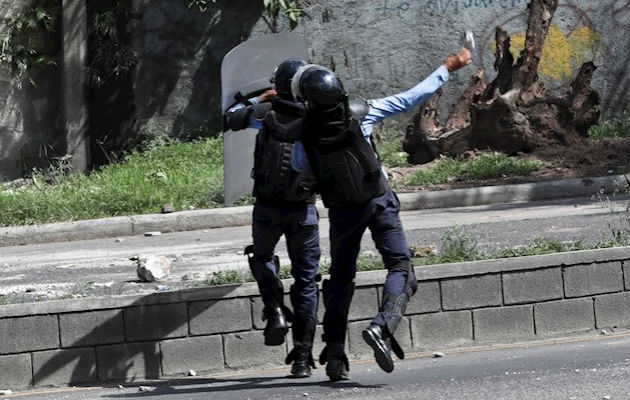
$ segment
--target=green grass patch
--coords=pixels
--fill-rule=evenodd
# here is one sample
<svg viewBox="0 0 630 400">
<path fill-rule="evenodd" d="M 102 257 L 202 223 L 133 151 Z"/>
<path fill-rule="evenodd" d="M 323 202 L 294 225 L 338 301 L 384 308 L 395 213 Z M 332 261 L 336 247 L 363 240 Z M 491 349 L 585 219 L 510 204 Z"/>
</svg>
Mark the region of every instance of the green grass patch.
<svg viewBox="0 0 630 400">
<path fill-rule="evenodd" d="M 376 147 L 381 161 L 384 166 L 388 168 L 410 166 L 407 160 L 408 154 L 402 150 L 402 140 L 399 134 L 395 132 L 388 132 L 383 135 L 382 140 L 377 143 Z"/>
<path fill-rule="evenodd" d="M 610 120 L 604 121 L 599 124 L 590 127 L 588 133 L 588 137 L 592 139 L 600 139 L 609 138 L 614 139 L 630 137 L 630 111 L 625 111 L 621 117 L 614 118 Z"/>
<path fill-rule="evenodd" d="M 526 176 L 539 169 L 544 164 L 539 161 L 525 160 L 515 157 L 510 157 L 504 154 L 495 152 L 490 154 L 485 154 L 472 160 L 464 162 L 453 158 L 444 158 L 438 161 L 435 167 L 427 170 L 417 171 L 409 177 L 407 183 L 408 185 L 419 186 L 444 183 L 455 180 L 479 180 L 495 178 L 506 176 Z"/>
<path fill-rule="evenodd" d="M 192 142 L 173 142 L 167 145 L 152 148 L 145 152 L 133 152 L 125 156 L 121 163 L 110 164 L 88 174 L 79 173 L 71 175 L 60 174 L 55 168 L 34 173 L 31 186 L 0 191 L 0 226 L 20 225 L 137 214 L 158 213 L 164 204 L 172 204 L 176 210 L 185 210 L 189 208 L 206 208 L 221 207 L 223 202 L 223 162 L 222 143 L 220 139 L 204 139 Z"/>
</svg>

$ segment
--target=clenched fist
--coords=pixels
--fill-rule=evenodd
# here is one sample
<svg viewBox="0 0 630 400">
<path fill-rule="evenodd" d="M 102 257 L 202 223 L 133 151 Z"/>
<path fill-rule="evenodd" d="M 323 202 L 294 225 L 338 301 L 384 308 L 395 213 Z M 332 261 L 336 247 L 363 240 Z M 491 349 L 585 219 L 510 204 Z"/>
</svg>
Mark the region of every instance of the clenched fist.
<svg viewBox="0 0 630 400">
<path fill-rule="evenodd" d="M 444 64 L 450 73 L 455 71 L 471 63 L 472 59 L 471 53 L 466 47 L 462 47 L 457 54 L 450 55 L 445 59 Z"/>
</svg>

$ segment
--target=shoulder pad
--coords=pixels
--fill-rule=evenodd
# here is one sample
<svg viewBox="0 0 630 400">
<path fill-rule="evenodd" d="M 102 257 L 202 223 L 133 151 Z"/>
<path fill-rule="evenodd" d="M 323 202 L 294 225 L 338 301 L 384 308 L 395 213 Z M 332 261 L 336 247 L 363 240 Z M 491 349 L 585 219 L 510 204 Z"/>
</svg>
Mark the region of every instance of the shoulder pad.
<svg viewBox="0 0 630 400">
<path fill-rule="evenodd" d="M 261 103 L 257 103 L 252 106 L 253 110 L 253 115 L 255 119 L 259 121 L 263 120 L 265 116 L 272 108 L 272 103 L 270 102 L 265 102 Z"/>
<path fill-rule="evenodd" d="M 368 114 L 369 110 L 369 106 L 365 100 L 355 99 L 348 102 L 350 112 L 352 117 L 360 121 Z"/>
</svg>

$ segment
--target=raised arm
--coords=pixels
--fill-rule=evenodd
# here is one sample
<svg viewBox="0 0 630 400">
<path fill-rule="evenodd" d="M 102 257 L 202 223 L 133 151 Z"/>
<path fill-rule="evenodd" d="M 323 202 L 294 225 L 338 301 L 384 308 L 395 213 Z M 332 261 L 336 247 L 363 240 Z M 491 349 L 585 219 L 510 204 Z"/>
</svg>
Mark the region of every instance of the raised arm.
<svg viewBox="0 0 630 400">
<path fill-rule="evenodd" d="M 370 135 L 373 125 L 384 119 L 400 113 L 406 112 L 412 108 L 424 102 L 436 92 L 450 77 L 450 73 L 459 69 L 471 62 L 471 55 L 469 49 L 463 48 L 456 54 L 449 55 L 445 60 L 443 64 L 434 71 L 426 78 L 415 86 L 407 91 L 383 98 L 370 100 L 368 102 L 370 110 L 362 122 L 362 127 L 365 135 Z"/>
</svg>

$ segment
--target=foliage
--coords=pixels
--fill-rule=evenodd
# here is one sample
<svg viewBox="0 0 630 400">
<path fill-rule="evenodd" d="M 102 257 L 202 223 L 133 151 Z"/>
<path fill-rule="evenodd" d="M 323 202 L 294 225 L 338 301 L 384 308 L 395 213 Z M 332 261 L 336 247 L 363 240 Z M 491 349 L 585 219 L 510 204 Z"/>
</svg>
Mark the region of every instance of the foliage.
<svg viewBox="0 0 630 400">
<path fill-rule="evenodd" d="M 376 145 L 380 158 L 384 166 L 388 168 L 397 167 L 404 167 L 409 165 L 407 161 L 407 154 L 402 149 L 402 141 L 398 133 L 394 131 L 389 131 L 384 133 Z"/>
<path fill-rule="evenodd" d="M 606 225 L 611 236 L 611 241 L 623 245 L 630 245 L 630 200 L 627 199 L 630 194 L 630 181 L 627 181 L 626 186 L 619 186 L 615 188 L 610 196 L 605 195 L 601 190 L 595 198 L 599 201 L 603 208 L 607 209 L 609 213 Z M 623 194 L 624 198 L 621 203 L 613 201 Z"/>
<path fill-rule="evenodd" d="M 442 158 L 432 169 L 417 171 L 409 177 L 408 184 L 416 186 L 444 183 L 455 180 L 478 180 L 508 176 L 517 176 L 528 175 L 542 166 L 542 162 L 538 161 L 525 160 L 514 157 L 510 157 L 504 154 L 495 152 L 490 154 L 485 154 L 470 161 L 465 162 L 452 158 Z"/>
<path fill-rule="evenodd" d="M 7 22 L 0 34 L 0 65 L 10 72 L 16 79 L 16 83 L 19 87 L 25 79 L 35 86 L 35 81 L 33 77 L 33 70 L 38 69 L 57 66 L 57 61 L 53 54 L 55 46 L 50 43 L 52 34 L 56 31 L 59 10 L 55 0 L 43 0 L 27 6 L 12 16 Z"/>
<path fill-rule="evenodd" d="M 114 6 L 103 11 L 94 13 L 88 26 L 90 49 L 89 60 L 87 69 L 88 75 L 88 80 L 92 86 L 99 87 L 105 84 L 115 82 L 130 72 L 137 62 L 137 55 L 121 36 L 120 32 L 125 30 L 124 25 L 131 7 L 130 0 L 115 1 Z"/>
<path fill-rule="evenodd" d="M 277 32 L 277 26 L 278 20 L 281 15 L 285 16 L 289 22 L 289 26 L 291 30 L 295 28 L 306 14 L 300 4 L 300 0 L 263 0 L 263 6 L 265 11 L 264 20 L 272 32 Z M 216 3 L 216 0 L 188 0 L 188 8 L 196 8 L 203 13 L 207 10 L 210 3 Z"/>
<path fill-rule="evenodd" d="M 598 139 L 611 138 L 613 139 L 630 137 L 630 111 L 626 111 L 619 117 L 614 118 L 610 120 L 604 121 L 597 125 L 591 126 L 588 132 L 588 137 L 592 139 Z"/>
<path fill-rule="evenodd" d="M 31 185 L 19 188 L 8 188 L 0 192 L 0 226 L 7 226 L 136 214 L 157 213 L 164 204 L 173 204 L 176 209 L 221 207 L 223 200 L 222 169 L 223 160 L 221 140 L 216 139 L 206 139 L 193 142 L 177 142 L 164 146 L 152 148 L 143 153 L 135 151 L 125 156 L 120 163 L 108 165 L 90 174 L 78 173 L 68 176 L 63 171 L 68 160 L 63 158 L 47 171 L 34 171 Z"/>
</svg>

